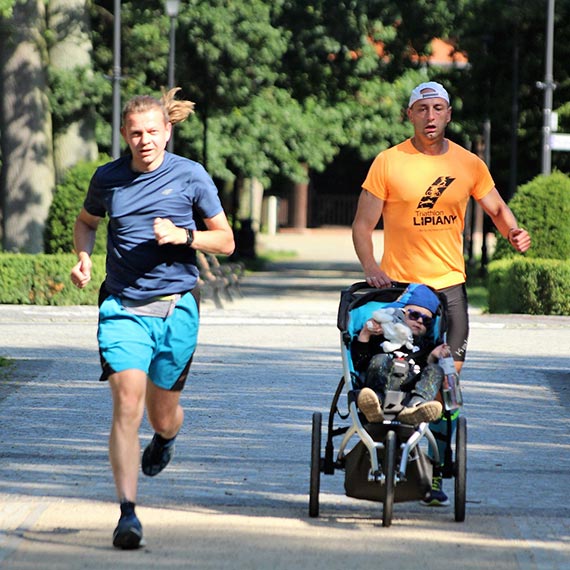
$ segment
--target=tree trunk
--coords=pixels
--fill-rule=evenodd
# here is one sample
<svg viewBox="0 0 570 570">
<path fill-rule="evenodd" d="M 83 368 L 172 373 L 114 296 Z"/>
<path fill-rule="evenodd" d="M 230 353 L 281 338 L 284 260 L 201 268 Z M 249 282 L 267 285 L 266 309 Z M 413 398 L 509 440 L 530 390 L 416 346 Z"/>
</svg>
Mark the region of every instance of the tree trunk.
<svg viewBox="0 0 570 570">
<path fill-rule="evenodd" d="M 43 251 L 43 232 L 55 183 L 51 127 L 51 117 L 47 98 L 45 31 L 45 2 L 41 0 L 28 0 L 15 4 L 12 18 L 4 21 L 5 27 L 1 34 L 1 60 L 0 64 L 1 82 L 1 139 L 2 163 L 1 191 L 3 210 L 3 245 L 5 250 L 35 253 Z"/>
<path fill-rule="evenodd" d="M 239 199 L 238 220 L 251 220 L 252 228 L 257 232 L 260 228 L 262 204 L 264 189 L 260 181 L 256 178 L 244 178 L 239 187 Z"/>
<path fill-rule="evenodd" d="M 303 163 L 303 167 L 307 173 L 307 181 L 303 182 L 295 183 L 293 187 L 293 219 L 292 226 L 297 229 L 307 229 L 309 200 L 308 165 Z"/>
<path fill-rule="evenodd" d="M 76 68 L 92 68 L 92 45 L 90 37 L 90 26 L 86 0 L 51 0 L 48 4 L 48 27 L 54 35 L 54 42 L 49 51 L 49 65 L 56 69 L 69 70 Z M 60 182 L 68 169 L 80 161 L 91 161 L 97 158 L 98 151 L 95 138 L 95 115 L 84 114 L 73 121 L 68 123 L 63 131 L 54 133 L 54 154 L 56 177 L 56 181 Z"/>
</svg>

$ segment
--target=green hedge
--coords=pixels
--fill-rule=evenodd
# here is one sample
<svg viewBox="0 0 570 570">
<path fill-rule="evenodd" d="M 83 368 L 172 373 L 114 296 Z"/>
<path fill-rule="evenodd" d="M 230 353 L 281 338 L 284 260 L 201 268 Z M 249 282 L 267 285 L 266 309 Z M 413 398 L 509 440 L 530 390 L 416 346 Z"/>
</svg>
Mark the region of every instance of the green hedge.
<svg viewBox="0 0 570 570">
<path fill-rule="evenodd" d="M 73 254 L 39 254 L 35 255 L 27 254 L 13 254 L 1 253 L 0 258 L 0 281 L 3 285 L 0 289 L 0 304 L 55 305 L 96 305 L 97 301 L 99 286 L 105 276 L 105 255 L 93 255 L 92 280 L 85 289 L 80 290 L 71 283 L 70 276 L 71 269 L 77 262 L 77 257 Z"/>
<path fill-rule="evenodd" d="M 547 259 L 542 260 L 523 257 L 498 260 L 490 263 L 488 269 L 489 312 L 494 313 L 517 313 L 539 315 L 570 315 L 570 261 Z"/>
<path fill-rule="evenodd" d="M 570 259 L 570 203 L 570 177 L 557 171 L 548 176 L 540 175 L 518 189 L 509 204 L 520 226 L 528 230 L 532 240 L 532 245 L 525 257 L 545 259 Z M 513 258 L 519 255 L 504 238 L 498 235 L 497 243 L 493 259 Z"/>
<path fill-rule="evenodd" d="M 1 253 L 0 258 L 0 304 L 53 305 L 96 305 L 99 286 L 105 276 L 105 255 L 93 255 L 93 278 L 85 289 L 81 290 L 72 285 L 69 277 L 71 269 L 77 261 L 75 254 L 13 254 Z M 504 259 L 491 262 L 488 267 L 489 309 L 491 313 L 517 313 L 541 315 L 570 315 L 570 260 L 543 260 L 519 257 L 512 259 Z"/>
<path fill-rule="evenodd" d="M 97 167 L 107 162 L 111 159 L 105 155 L 101 155 L 95 162 L 80 162 L 67 172 L 62 183 L 57 184 L 46 222 L 46 226 L 44 234 L 44 251 L 49 254 L 64 253 L 70 253 L 74 251 L 73 232 L 75 221 L 82 207 L 91 178 Z M 94 254 L 105 253 L 108 217 L 101 221 L 98 229 L 93 250 Z"/>
</svg>

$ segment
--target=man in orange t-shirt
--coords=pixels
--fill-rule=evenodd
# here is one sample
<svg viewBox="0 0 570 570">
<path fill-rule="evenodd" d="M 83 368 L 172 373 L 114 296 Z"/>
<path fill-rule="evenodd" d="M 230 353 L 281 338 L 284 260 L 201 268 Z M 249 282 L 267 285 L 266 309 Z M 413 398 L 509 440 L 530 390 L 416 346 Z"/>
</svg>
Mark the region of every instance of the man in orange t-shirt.
<svg viewBox="0 0 570 570">
<path fill-rule="evenodd" d="M 467 299 L 465 289 L 466 274 L 463 253 L 463 235 L 465 211 L 470 197 L 474 197 L 490 217 L 499 231 L 518 252 L 525 252 L 530 246 L 530 237 L 527 231 L 519 227 L 512 212 L 497 191 L 487 166 L 477 156 L 445 138 L 445 128 L 452 118 L 448 92 L 439 83 L 429 82 L 416 86 L 410 97 L 407 114 L 414 128 L 413 137 L 379 154 L 374 161 L 363 184 L 353 225 L 353 242 L 368 283 L 378 288 L 389 287 L 394 282 L 416 282 L 425 284 L 446 294 L 449 313 L 448 339 L 458 371 L 464 362 L 468 335 Z M 374 255 L 372 234 L 381 216 L 384 222 L 384 252 L 379 266 Z"/>
<path fill-rule="evenodd" d="M 518 227 L 516 219 L 496 189 L 487 167 L 477 156 L 445 138 L 445 130 L 452 117 L 448 92 L 437 82 L 427 82 L 419 85 L 412 91 L 406 112 L 415 130 L 412 138 L 379 154 L 374 161 L 363 184 L 352 228 L 354 246 L 369 285 L 380 288 L 390 287 L 392 282 L 423 283 L 445 294 L 448 308 L 447 342 L 454 358 L 456 369 L 460 371 L 465 358 L 469 330 L 465 281 L 466 277 L 463 253 L 463 233 L 465 212 L 471 195 L 476 199 L 501 233 L 518 252 L 525 252 L 532 245 L 528 231 Z M 450 502 L 442 487 L 442 465 L 434 466 L 431 490 L 421 502 L 427 506 L 447 506 Z M 379 266 L 375 260 L 372 234 L 382 216 L 384 223 L 384 252 Z M 457 413 L 450 418 L 430 424 L 432 431 L 453 436 Z M 442 442 L 438 439 L 440 457 L 444 457 Z"/>
</svg>

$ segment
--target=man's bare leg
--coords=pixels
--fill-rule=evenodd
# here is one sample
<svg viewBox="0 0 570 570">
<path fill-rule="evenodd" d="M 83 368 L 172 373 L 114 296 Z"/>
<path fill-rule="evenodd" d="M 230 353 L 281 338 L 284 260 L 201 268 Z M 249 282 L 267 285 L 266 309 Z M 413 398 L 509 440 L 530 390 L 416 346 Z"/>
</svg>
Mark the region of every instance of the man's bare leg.
<svg viewBox="0 0 570 570">
<path fill-rule="evenodd" d="M 144 408 L 146 385 L 146 375 L 143 371 L 131 369 L 123 372 L 113 374 L 109 379 L 113 398 L 113 417 L 109 443 L 109 454 L 117 492 L 119 500 L 136 501 L 139 461 L 140 455 L 139 430 L 144 412 Z"/>
<path fill-rule="evenodd" d="M 113 545 L 118 548 L 127 549 L 135 549 L 144 545 L 142 526 L 135 513 L 135 507 L 137 492 L 139 460 L 140 455 L 139 430 L 144 412 L 144 408 L 146 385 L 146 373 L 139 370 L 132 369 L 111 375 L 109 379 L 113 400 L 113 415 L 111 431 L 109 441 L 109 454 L 117 493 L 121 508 L 121 516 L 113 535 Z"/>
<path fill-rule="evenodd" d="M 174 454 L 174 441 L 183 423 L 184 413 L 179 403 L 180 397 L 180 391 L 169 391 L 158 387 L 149 381 L 147 388 L 147 395 L 146 399 L 148 418 L 155 432 L 152 440 L 145 450 L 142 457 L 142 472 L 148 476 L 156 476 L 169 464 Z"/>
</svg>

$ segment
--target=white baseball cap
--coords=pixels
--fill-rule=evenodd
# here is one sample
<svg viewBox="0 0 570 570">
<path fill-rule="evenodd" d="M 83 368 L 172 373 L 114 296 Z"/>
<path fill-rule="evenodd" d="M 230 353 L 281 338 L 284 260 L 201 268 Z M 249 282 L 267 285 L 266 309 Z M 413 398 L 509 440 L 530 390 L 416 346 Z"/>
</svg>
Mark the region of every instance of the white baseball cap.
<svg viewBox="0 0 570 570">
<path fill-rule="evenodd" d="M 409 101 L 408 108 L 410 108 L 416 101 L 431 98 L 443 98 L 449 105 L 450 101 L 448 93 L 442 85 L 436 82 L 424 82 L 413 89 Z"/>
</svg>

